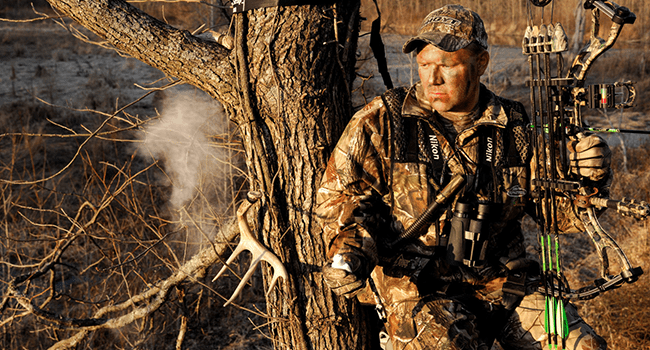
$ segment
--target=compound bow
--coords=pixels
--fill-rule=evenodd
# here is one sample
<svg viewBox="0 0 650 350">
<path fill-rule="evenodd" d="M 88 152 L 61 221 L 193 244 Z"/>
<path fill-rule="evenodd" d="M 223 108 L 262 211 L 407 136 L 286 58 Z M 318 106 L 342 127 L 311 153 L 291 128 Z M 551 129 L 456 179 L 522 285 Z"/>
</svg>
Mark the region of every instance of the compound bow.
<svg viewBox="0 0 650 350">
<path fill-rule="evenodd" d="M 563 345 L 568 333 L 568 326 L 564 306 L 569 299 L 591 299 L 603 292 L 620 287 L 623 283 L 634 283 L 643 272 L 641 267 L 634 267 L 617 243 L 603 228 L 598 221 L 596 209 L 607 207 L 617 210 L 620 214 L 645 219 L 650 213 L 650 208 L 647 203 L 628 199 L 616 200 L 597 197 L 598 191 L 581 178 L 570 172 L 567 144 L 582 139 L 587 131 L 582 119 L 581 107 L 622 109 L 632 106 L 636 96 L 635 88 L 631 82 L 608 84 L 586 85 L 585 76 L 597 58 L 614 45 L 624 25 L 634 23 L 636 16 L 628 9 L 607 0 L 585 0 L 584 7 L 591 10 L 593 24 L 590 41 L 576 56 L 571 66 L 563 77 L 564 65 L 563 52 L 568 51 L 568 39 L 560 23 L 552 24 L 528 25 L 522 43 L 523 53 L 528 59 L 530 78 L 526 83 L 529 88 L 532 107 L 531 120 L 531 138 L 538 167 L 533 179 L 540 229 L 541 262 L 543 271 L 541 292 L 546 295 L 545 329 L 549 337 L 549 347 Z M 570 288 L 567 280 L 563 274 L 559 254 L 559 243 L 557 217 L 557 202 L 560 197 L 571 200 L 595 247 L 601 262 L 600 277 L 590 285 L 575 290 Z M 613 22 L 606 40 L 598 37 L 601 13 L 607 15 Z M 607 250 L 613 250 L 618 258 L 620 272 L 611 274 Z M 553 0 L 529 0 L 534 6 L 541 7 L 549 5 Z M 615 96 L 623 96 L 617 104 Z"/>
</svg>

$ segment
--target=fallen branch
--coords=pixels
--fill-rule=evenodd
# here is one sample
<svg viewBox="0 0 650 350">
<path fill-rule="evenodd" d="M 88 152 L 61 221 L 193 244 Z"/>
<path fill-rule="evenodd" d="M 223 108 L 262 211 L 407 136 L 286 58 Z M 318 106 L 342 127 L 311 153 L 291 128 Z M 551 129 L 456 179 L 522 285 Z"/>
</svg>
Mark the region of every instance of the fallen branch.
<svg viewBox="0 0 650 350">
<path fill-rule="evenodd" d="M 209 267 L 222 260 L 227 251 L 228 243 L 239 235 L 238 225 L 234 221 L 224 226 L 216 238 L 219 242 L 202 249 L 190 260 L 183 265 L 172 275 L 165 280 L 161 281 L 145 291 L 119 304 L 106 306 L 96 311 L 92 318 L 83 319 L 67 318 L 42 309 L 20 291 L 14 284 L 10 284 L 7 289 L 7 293 L 17 301 L 23 308 L 40 318 L 64 327 L 71 327 L 81 329 L 78 333 L 53 345 L 50 349 L 68 349 L 74 347 L 87 336 L 89 332 L 99 329 L 111 329 L 123 327 L 156 311 L 165 301 L 173 288 L 189 278 L 195 280 L 202 278 Z M 126 314 L 111 318 L 104 318 L 107 314 L 122 311 L 132 307 L 136 307 Z"/>
</svg>

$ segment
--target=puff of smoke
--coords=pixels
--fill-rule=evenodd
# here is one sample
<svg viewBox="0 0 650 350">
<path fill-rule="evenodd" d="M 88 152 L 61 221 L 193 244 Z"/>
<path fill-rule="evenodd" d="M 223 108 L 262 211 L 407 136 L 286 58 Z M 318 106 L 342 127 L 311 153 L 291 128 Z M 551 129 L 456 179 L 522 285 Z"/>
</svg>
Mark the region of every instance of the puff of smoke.
<svg viewBox="0 0 650 350">
<path fill-rule="evenodd" d="M 197 221 L 200 226 L 210 227 L 204 232 L 213 232 L 216 228 L 214 214 L 225 212 L 232 199 L 232 154 L 228 151 L 228 147 L 215 141 L 216 139 L 229 140 L 229 121 L 222 107 L 207 95 L 197 90 L 182 90 L 173 92 L 165 91 L 163 95 L 160 118 L 146 127 L 144 143 L 140 146 L 144 153 L 160 161 L 164 169 L 163 184 L 171 186 L 170 209 L 191 215 L 193 223 L 180 222 L 189 227 L 196 226 Z"/>
</svg>

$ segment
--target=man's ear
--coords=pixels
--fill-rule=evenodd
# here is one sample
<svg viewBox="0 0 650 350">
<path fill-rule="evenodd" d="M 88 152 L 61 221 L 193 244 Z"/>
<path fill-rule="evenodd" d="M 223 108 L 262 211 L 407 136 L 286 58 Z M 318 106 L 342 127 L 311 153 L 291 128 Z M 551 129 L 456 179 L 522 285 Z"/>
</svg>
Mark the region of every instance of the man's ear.
<svg viewBox="0 0 650 350">
<path fill-rule="evenodd" d="M 483 50 L 477 57 L 477 61 L 478 75 L 481 76 L 484 74 L 488 66 L 490 57 L 489 53 L 487 50 Z"/>
</svg>

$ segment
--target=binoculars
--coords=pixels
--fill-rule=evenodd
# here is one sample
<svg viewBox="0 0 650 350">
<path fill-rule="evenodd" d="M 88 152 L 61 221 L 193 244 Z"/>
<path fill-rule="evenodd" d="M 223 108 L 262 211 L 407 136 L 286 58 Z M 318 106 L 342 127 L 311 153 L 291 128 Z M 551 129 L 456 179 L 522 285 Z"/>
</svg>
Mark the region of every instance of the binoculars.
<svg viewBox="0 0 650 350">
<path fill-rule="evenodd" d="M 485 258 L 487 246 L 491 235 L 489 228 L 489 216 L 493 210 L 494 203 L 478 203 L 475 208 L 472 204 L 457 201 L 450 224 L 451 228 L 448 236 L 447 249 L 447 262 L 452 265 L 459 265 L 463 264 L 470 267 L 481 267 L 486 263 Z"/>
</svg>

